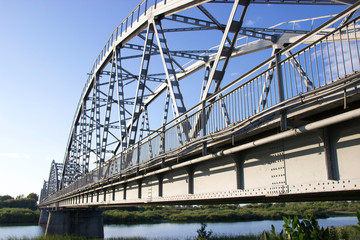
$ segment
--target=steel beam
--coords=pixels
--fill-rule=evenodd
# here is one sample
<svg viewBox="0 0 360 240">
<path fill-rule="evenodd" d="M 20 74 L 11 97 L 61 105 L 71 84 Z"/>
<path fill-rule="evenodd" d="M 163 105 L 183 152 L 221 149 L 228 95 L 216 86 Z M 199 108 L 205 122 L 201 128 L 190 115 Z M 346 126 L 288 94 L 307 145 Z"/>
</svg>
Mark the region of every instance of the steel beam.
<svg viewBox="0 0 360 240">
<path fill-rule="evenodd" d="M 127 138 L 128 134 L 126 124 L 126 118 L 125 111 L 126 113 L 125 104 L 129 102 L 125 100 L 124 95 L 124 90 L 123 81 L 121 77 L 118 76 L 122 76 L 121 59 L 121 53 L 120 48 L 116 48 L 116 57 L 117 61 L 116 68 L 116 72 L 117 92 L 118 98 L 117 102 L 118 106 L 119 121 L 120 133 L 120 137 L 119 137 L 121 144 L 121 151 L 127 147 Z M 114 149 L 115 153 L 119 150 L 118 149 Z"/>
<path fill-rule="evenodd" d="M 155 28 L 153 24 L 149 24 L 145 41 L 143 55 L 140 67 L 140 70 L 138 82 L 135 98 L 134 108 L 132 113 L 128 135 L 127 146 L 128 147 L 135 143 L 137 133 L 138 121 L 141 111 L 143 104 L 143 99 L 146 82 L 147 75 L 150 61 L 151 54 L 153 45 L 154 31 Z"/>
</svg>

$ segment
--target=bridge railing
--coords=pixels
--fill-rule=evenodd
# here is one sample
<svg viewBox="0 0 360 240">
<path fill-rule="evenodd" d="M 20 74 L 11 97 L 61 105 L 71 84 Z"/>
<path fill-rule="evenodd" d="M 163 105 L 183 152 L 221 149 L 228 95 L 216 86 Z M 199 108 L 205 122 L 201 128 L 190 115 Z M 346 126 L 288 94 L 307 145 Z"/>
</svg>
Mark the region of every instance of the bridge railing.
<svg viewBox="0 0 360 240">
<path fill-rule="evenodd" d="M 108 178 L 116 174 L 134 171 L 141 165 L 150 165 L 160 161 L 166 154 L 167 158 L 171 153 L 178 156 L 192 150 L 192 143 L 198 143 L 193 145 L 199 146 L 203 138 L 211 135 L 215 138 L 216 132 L 221 137 L 223 131 L 230 126 L 248 119 L 253 116 L 271 110 L 287 102 L 299 101 L 308 94 L 314 93 L 319 89 L 332 84 L 360 70 L 359 40 L 360 36 L 359 17 L 324 36 L 319 36 L 315 42 L 294 53 L 290 52 L 302 47 L 302 44 L 292 49 L 285 49 L 259 66 L 238 79 L 234 82 L 242 84 L 236 87 L 224 88 L 224 92 L 216 94 L 203 105 L 198 105 L 187 112 L 181 121 L 175 119 L 168 124 L 124 151 L 106 163 L 104 173 Z M 92 174 L 99 175 L 97 168 Z M 180 126 L 183 131 L 179 132 Z"/>
<path fill-rule="evenodd" d="M 301 44 L 302 39 L 277 53 L 277 54 L 231 83 L 199 105 L 195 106 L 178 119 L 177 118 L 108 161 L 100 168 L 96 169 L 74 182 L 69 186 L 51 196 L 51 199 L 79 189 L 85 186 L 96 183 L 105 178 L 118 177 L 122 174 L 139 170 L 139 168 L 157 163 L 164 158 L 178 157 L 201 146 L 206 141 L 223 137 L 231 132 L 233 126 L 238 126 L 255 116 L 262 115 L 271 111 L 278 111 L 279 108 L 295 102 L 301 102 L 304 97 L 315 95 L 322 89 L 333 86 L 343 84 L 343 79 L 360 70 L 360 17 L 358 17 L 322 37 L 316 34 L 323 29 L 317 29 L 312 32 L 312 37 L 317 36 L 317 40 L 310 44 L 305 46 Z"/>
<path fill-rule="evenodd" d="M 293 99 L 299 101 L 302 96 L 329 85 L 355 72 L 360 70 L 359 40 L 360 36 L 359 17 L 328 34 L 302 49 L 294 53 L 286 49 L 264 63 L 259 67 L 239 78 L 236 82 L 243 83 L 218 99 L 214 100 L 220 93 L 208 100 L 207 104 L 200 111 L 201 105 L 196 106 L 184 115 L 188 116 L 180 122 L 175 120 L 153 134 L 142 140 L 107 163 L 109 168 L 115 169 L 114 165 L 120 165 L 119 158 L 123 158 L 121 169 L 123 171 L 137 165 L 158 157 L 175 149 L 178 155 L 184 149 L 179 149 L 196 140 L 223 130 L 227 127 L 245 120 L 268 109 L 272 109 L 285 101 Z M 178 130 L 180 125 L 183 129 L 182 133 Z M 188 125 L 184 129 L 184 123 L 191 123 Z M 253 76 L 257 72 L 261 73 Z"/>
</svg>

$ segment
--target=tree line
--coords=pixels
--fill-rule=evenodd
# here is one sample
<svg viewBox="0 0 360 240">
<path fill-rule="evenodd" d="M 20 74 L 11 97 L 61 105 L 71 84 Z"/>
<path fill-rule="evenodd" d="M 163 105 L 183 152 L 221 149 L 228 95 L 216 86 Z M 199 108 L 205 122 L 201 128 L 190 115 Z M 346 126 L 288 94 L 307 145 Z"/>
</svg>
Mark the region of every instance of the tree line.
<svg viewBox="0 0 360 240">
<path fill-rule="evenodd" d="M 35 193 L 31 193 L 26 197 L 25 197 L 21 195 L 17 196 L 15 199 L 11 196 L 8 195 L 0 196 L 0 208 L 24 208 L 34 210 L 38 209 L 37 208 L 38 195 Z"/>
<path fill-rule="evenodd" d="M 220 205 L 186 206 L 151 206 L 139 207 L 123 208 L 108 210 L 104 210 L 103 214 L 105 223 L 130 223 L 163 222 L 217 222 L 267 220 L 281 220 L 283 216 L 292 217 L 297 216 L 301 218 L 308 216 L 313 216 L 317 218 L 324 218 L 338 216 L 355 216 L 356 212 L 360 210 L 360 202 L 356 201 L 350 202 L 320 202 L 286 203 L 270 203 L 239 205 Z"/>
<path fill-rule="evenodd" d="M 0 196 L 0 224 L 23 224 L 36 223 L 39 218 L 39 211 L 37 206 L 38 196 L 36 193 L 31 193 L 26 196 L 20 195 L 15 198 L 9 195 Z"/>
<path fill-rule="evenodd" d="M 283 218 L 283 216 L 292 217 L 297 216 L 301 218 L 308 216 L 313 216 L 317 218 L 324 218 L 336 216 L 355 216 L 357 211 L 360 211 L 360 201 L 323 202 L 276 203 L 266 203 L 241 205 L 233 204 L 213 205 L 175 206 L 145 206 L 108 209 L 103 209 L 104 222 L 109 224 L 126 223 L 130 224 L 135 223 L 166 222 L 214 222 L 237 221 L 272 220 L 278 220 Z M 21 195 L 14 198 L 8 195 L 0 196 L 0 224 L 27 223 L 37 223 L 39 216 L 39 211 L 37 208 L 38 194 L 32 193 L 26 196 Z"/>
</svg>

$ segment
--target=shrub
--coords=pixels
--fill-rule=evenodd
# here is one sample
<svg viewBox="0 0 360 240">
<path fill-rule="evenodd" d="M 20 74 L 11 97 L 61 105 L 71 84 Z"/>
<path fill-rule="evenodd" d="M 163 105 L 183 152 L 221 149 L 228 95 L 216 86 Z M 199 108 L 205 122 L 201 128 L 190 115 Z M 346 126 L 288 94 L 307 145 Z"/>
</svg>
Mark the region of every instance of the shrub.
<svg viewBox="0 0 360 240">
<path fill-rule="evenodd" d="M 267 240 L 285 240 L 283 239 L 300 240 L 314 239 L 319 240 L 326 240 L 330 239 L 330 232 L 328 228 L 324 229 L 319 227 L 318 222 L 315 217 L 311 216 L 312 217 L 306 217 L 302 222 L 298 217 L 294 217 L 294 219 L 283 217 L 284 223 L 284 229 L 277 235 L 275 231 L 275 228 L 272 224 L 271 234 L 265 232 L 264 238 Z"/>
<path fill-rule="evenodd" d="M 206 240 L 210 239 L 211 235 L 212 235 L 212 231 L 211 230 L 209 231 L 206 230 L 207 224 L 205 223 L 201 223 L 201 225 L 200 229 L 197 230 L 197 234 L 198 234 L 196 238 L 195 236 L 195 240 Z"/>
</svg>

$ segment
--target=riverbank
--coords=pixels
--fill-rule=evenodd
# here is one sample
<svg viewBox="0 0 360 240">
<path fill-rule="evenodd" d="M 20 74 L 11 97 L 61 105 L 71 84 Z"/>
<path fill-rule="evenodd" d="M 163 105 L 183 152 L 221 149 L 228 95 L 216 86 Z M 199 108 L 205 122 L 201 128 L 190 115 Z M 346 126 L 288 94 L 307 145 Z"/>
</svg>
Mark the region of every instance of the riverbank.
<svg viewBox="0 0 360 240">
<path fill-rule="evenodd" d="M 249 204 L 244 206 L 234 205 L 217 205 L 195 206 L 162 206 L 136 207 L 108 210 L 104 209 L 103 215 L 105 224 L 120 224 L 122 223 L 131 224 L 165 222 L 175 222 L 179 223 L 186 222 L 232 222 L 245 221 L 268 220 L 282 220 L 282 216 L 292 217 L 296 216 L 303 218 L 310 215 L 319 218 L 324 218 L 340 216 L 355 216 L 356 212 L 360 210 L 360 202 L 308 202 L 304 203 L 281 203 Z"/>
<path fill-rule="evenodd" d="M 303 218 L 309 214 L 318 218 L 324 218 L 340 216 L 355 216 L 356 212 L 360 210 L 360 202 L 356 201 L 354 202 L 317 202 L 295 203 L 279 203 L 249 204 L 244 206 L 234 205 L 215 205 L 193 206 L 157 206 L 135 207 L 111 209 L 103 208 L 104 224 L 131 224 L 152 223 L 169 222 L 173 223 L 206 222 L 232 222 L 245 221 L 268 220 L 282 220 L 282 216 L 292 217 L 296 216 Z M 19 224 L 37 224 L 39 217 L 39 211 L 25 208 L 0 208 L 0 225 Z"/>
</svg>

